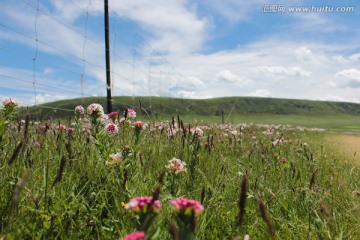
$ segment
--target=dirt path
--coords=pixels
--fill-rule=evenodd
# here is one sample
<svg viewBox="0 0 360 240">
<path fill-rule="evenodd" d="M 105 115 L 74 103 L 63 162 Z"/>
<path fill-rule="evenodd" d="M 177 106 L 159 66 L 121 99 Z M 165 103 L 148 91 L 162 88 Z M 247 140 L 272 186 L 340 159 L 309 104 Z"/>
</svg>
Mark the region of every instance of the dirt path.
<svg viewBox="0 0 360 240">
<path fill-rule="evenodd" d="M 328 139 L 330 144 L 336 149 L 343 154 L 350 158 L 348 159 L 353 159 L 355 163 L 360 165 L 360 136 L 348 135 L 330 135 L 326 138 Z"/>
</svg>

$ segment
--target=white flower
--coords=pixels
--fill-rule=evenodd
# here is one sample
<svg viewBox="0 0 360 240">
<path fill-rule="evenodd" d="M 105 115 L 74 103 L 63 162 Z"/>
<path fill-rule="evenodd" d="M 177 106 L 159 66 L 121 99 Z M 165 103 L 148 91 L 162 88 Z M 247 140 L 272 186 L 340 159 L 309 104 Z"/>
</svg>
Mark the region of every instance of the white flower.
<svg viewBox="0 0 360 240">
<path fill-rule="evenodd" d="M 182 161 L 181 160 L 174 157 L 173 159 L 169 160 L 168 165 L 164 166 L 167 168 L 171 170 L 173 170 L 176 172 L 174 173 L 182 172 L 186 171 L 186 167 L 185 169 L 186 163 Z"/>
</svg>

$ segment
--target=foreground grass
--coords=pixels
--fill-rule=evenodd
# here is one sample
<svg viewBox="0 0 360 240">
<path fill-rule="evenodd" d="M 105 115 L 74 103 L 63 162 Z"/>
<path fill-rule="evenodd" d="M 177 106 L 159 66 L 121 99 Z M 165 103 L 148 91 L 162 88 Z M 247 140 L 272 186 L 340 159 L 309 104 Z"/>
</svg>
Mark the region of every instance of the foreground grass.
<svg viewBox="0 0 360 240">
<path fill-rule="evenodd" d="M 196 121 L 205 134 L 201 137 L 185 130 L 190 126 L 184 122 L 184 129 L 177 120 L 165 122 L 148 122 L 138 139 L 131 125 L 123 125 L 115 136 L 109 136 L 80 121 L 72 133 L 56 128 L 58 122 L 24 123 L 10 123 L 4 136 L 5 146 L 1 149 L 0 166 L 0 238 L 13 239 L 54 239 L 117 239 L 138 229 L 138 217 L 122 206 L 135 196 L 151 196 L 156 188 L 160 187 L 161 208 L 149 231 L 158 239 L 171 239 L 168 229 L 169 224 L 175 221 L 176 215 L 169 202 L 173 199 L 181 196 L 199 201 L 205 209 L 196 219 L 196 239 L 230 239 L 247 234 L 254 239 L 360 239 L 360 179 L 359 168 L 347 160 L 347 156 L 340 155 L 334 147 L 323 141 L 326 133 L 289 127 L 251 124 L 212 125 L 204 121 Z M 175 174 L 164 167 L 173 156 L 187 163 L 187 171 Z M 122 153 L 121 161 L 109 165 L 109 154 Z M 239 201 L 245 206 L 245 212 L 240 214 L 245 220 L 239 225 Z M 242 191 L 246 191 L 246 201 L 239 199 Z M 169 125 L 174 128 L 173 136 L 168 135 Z M 245 181 L 246 188 L 240 188 Z"/>
</svg>

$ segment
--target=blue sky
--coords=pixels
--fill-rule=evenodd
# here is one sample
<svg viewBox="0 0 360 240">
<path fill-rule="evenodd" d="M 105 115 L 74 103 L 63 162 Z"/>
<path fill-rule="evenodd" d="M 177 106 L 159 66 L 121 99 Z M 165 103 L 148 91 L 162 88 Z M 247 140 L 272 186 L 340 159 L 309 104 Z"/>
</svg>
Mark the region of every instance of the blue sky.
<svg viewBox="0 0 360 240">
<path fill-rule="evenodd" d="M 227 96 L 248 96 L 360 102 L 360 5 L 359 1 L 321 0 L 298 1 L 258 0 L 247 1 L 231 0 L 153 0 L 109 0 L 110 12 L 110 23 L 112 86 L 113 95 L 178 97 L 183 98 L 207 98 Z M 13 97 L 23 105 L 31 105 L 63 99 L 106 95 L 104 53 L 103 0 L 17 0 L 1 0 L 2 12 L 0 19 L 0 98 Z"/>
</svg>

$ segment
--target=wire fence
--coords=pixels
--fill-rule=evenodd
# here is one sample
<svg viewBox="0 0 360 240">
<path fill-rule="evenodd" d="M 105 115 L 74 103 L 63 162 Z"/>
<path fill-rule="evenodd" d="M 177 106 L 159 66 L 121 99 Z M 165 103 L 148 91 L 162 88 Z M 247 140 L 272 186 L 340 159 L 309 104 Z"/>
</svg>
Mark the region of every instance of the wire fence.
<svg viewBox="0 0 360 240">
<path fill-rule="evenodd" d="M 18 101 L 25 106 L 40 106 L 44 108 L 53 108 L 48 104 L 40 104 L 49 100 L 59 100 L 67 98 L 77 98 L 82 100 L 78 104 L 84 104 L 84 98 L 98 96 L 105 96 L 107 86 L 105 77 L 106 69 L 105 64 L 104 21 L 102 10 L 104 2 L 100 0 L 77 1 L 69 0 L 59 1 L 56 10 L 50 1 L 30 0 L 20 0 L 16 5 L 8 1 L 5 16 L 0 18 L 0 53 L 3 57 L 0 61 L 0 81 L 3 88 L 3 93 L 21 93 L 23 97 Z M 122 106 L 120 102 L 116 102 L 116 96 L 131 96 L 135 102 L 135 98 L 139 96 L 148 96 L 148 107 L 150 111 L 155 103 L 163 109 L 169 109 L 173 107 L 161 98 L 181 98 L 185 103 L 183 107 L 178 107 L 180 112 L 188 112 L 187 100 L 182 98 L 180 90 L 185 89 L 188 78 L 180 69 L 175 68 L 162 49 L 156 49 L 151 43 L 149 33 L 144 29 L 141 33 L 135 22 L 130 21 L 109 4 L 110 24 L 109 30 L 111 38 L 110 46 L 111 58 L 111 86 L 114 105 Z M 56 110 L 72 111 L 74 109 L 58 108 Z M 72 14 L 77 18 L 72 20 Z M 58 13 L 60 8 L 64 12 Z M 192 101 L 191 105 L 197 104 Z"/>
</svg>

